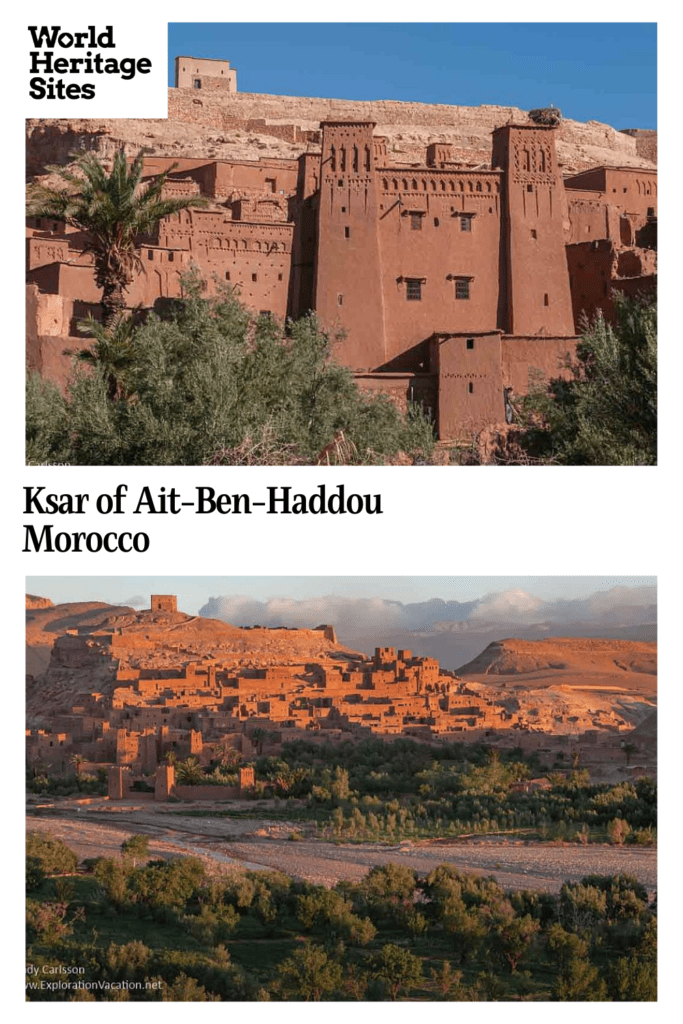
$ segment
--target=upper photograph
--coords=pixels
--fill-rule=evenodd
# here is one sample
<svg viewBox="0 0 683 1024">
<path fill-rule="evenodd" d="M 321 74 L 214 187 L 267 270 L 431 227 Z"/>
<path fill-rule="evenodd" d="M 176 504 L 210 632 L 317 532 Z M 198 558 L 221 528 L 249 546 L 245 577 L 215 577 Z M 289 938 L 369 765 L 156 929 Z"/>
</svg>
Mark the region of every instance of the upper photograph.
<svg viewBox="0 0 683 1024">
<path fill-rule="evenodd" d="M 657 456 L 656 246 L 657 240 L 656 24 L 170 24 L 168 119 L 27 120 L 27 464 L 32 465 L 656 465 Z"/>
</svg>

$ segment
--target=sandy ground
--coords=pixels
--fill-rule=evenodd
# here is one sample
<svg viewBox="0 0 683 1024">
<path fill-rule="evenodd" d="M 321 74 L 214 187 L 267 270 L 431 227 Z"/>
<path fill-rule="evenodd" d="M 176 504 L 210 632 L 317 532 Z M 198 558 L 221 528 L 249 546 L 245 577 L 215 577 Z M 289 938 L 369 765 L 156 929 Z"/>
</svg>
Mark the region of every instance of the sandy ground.
<svg viewBox="0 0 683 1024">
<path fill-rule="evenodd" d="M 278 821 L 191 817 L 180 814 L 168 814 L 138 805 L 119 805 L 115 813 L 102 807 L 63 807 L 27 817 L 27 831 L 49 831 L 76 851 L 80 858 L 118 855 L 122 841 L 134 832 L 150 835 L 150 856 L 199 855 L 212 870 L 276 868 L 290 875 L 330 886 L 342 879 L 358 881 L 375 865 L 398 862 L 425 874 L 441 863 L 449 863 L 464 871 L 493 875 L 505 888 L 557 892 L 565 880 L 577 881 L 586 875 L 628 873 L 639 879 L 653 896 L 657 887 L 657 854 L 656 849 L 602 845 L 581 846 L 532 843 L 496 838 L 454 841 L 448 840 L 419 843 L 405 842 L 393 847 L 379 844 L 336 844 L 310 838 L 292 842 L 286 837 L 300 825 Z"/>
</svg>

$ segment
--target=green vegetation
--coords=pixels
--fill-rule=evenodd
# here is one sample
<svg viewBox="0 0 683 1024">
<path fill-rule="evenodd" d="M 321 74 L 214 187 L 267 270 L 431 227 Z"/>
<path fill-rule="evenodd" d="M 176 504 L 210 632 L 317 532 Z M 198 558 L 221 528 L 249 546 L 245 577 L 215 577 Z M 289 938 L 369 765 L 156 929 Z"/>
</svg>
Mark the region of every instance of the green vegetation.
<svg viewBox="0 0 683 1024">
<path fill-rule="evenodd" d="M 537 755 L 525 758 L 519 749 L 499 753 L 481 744 L 444 743 L 435 747 L 400 738 L 390 743 L 372 738 L 358 743 L 316 744 L 301 740 L 285 744 L 281 756 L 256 758 L 257 787 L 261 795 L 280 797 L 280 808 L 269 815 L 314 823 L 318 837 L 351 841 L 387 841 L 520 831 L 529 839 L 651 844 L 656 841 L 656 786 L 650 778 L 611 784 L 590 784 L 587 771 L 549 772 L 550 788 L 523 793 L 513 784 L 546 773 Z"/>
<path fill-rule="evenodd" d="M 627 298 L 614 292 L 617 320 L 614 328 L 606 323 L 600 312 L 585 329 L 575 360 L 569 364 L 569 379 L 556 379 L 541 383 L 523 402 L 528 427 L 521 444 L 530 452 L 548 462 L 569 465 L 655 465 L 657 457 L 657 308 L 655 303 Z"/>
<path fill-rule="evenodd" d="M 75 855 L 68 857 L 68 877 L 63 845 L 44 835 L 30 838 L 30 849 L 43 851 L 44 878 L 33 882 L 27 909 L 28 954 L 27 997 L 30 1001 L 126 1000 L 189 1001 L 328 1000 L 581 1001 L 585 1000 L 648 1001 L 656 1000 L 656 914 L 643 887 L 631 876 L 591 876 L 563 886 L 559 895 L 505 891 L 493 878 L 464 874 L 450 865 L 440 865 L 423 878 L 401 864 L 373 868 L 360 883 L 341 882 L 332 889 L 293 879 L 277 871 L 248 871 L 215 878 L 207 874 L 201 862 L 191 857 L 134 866 L 131 857 L 90 861 L 88 873 L 75 873 Z"/>
<path fill-rule="evenodd" d="M 252 317 L 231 289 L 221 288 L 215 298 L 203 298 L 203 283 L 193 273 L 184 280 L 185 298 L 171 303 L 163 318 L 152 314 L 136 326 L 125 320 L 95 331 L 88 373 L 76 365 L 65 397 L 36 374 L 29 374 L 27 385 L 27 463 L 57 462 L 84 465 L 188 465 L 311 464 L 317 462 L 375 464 L 403 452 L 415 459 L 429 460 L 433 446 L 433 428 L 416 408 L 404 416 L 385 395 L 367 396 L 359 391 L 349 370 L 331 361 L 329 340 L 312 316 L 283 326 L 270 316 Z"/>
<path fill-rule="evenodd" d="M 29 793 L 45 796 L 94 795 L 106 795 L 108 787 L 106 768 L 98 769 L 95 774 L 82 771 L 82 757 L 79 763 L 72 762 L 75 773 L 57 772 L 40 763 L 35 763 L 28 767 L 26 775 L 26 788 Z M 73 756 L 78 759 L 78 754 Z"/>
<path fill-rule="evenodd" d="M 152 232 L 163 218 L 193 206 L 206 206 L 206 200 L 197 197 L 169 198 L 163 196 L 166 179 L 173 167 L 144 185 L 143 178 L 144 149 L 128 166 L 125 149 L 121 148 L 114 155 L 111 171 L 107 171 L 95 154 L 86 153 L 77 157 L 75 170 L 61 167 L 49 167 L 49 171 L 61 179 L 61 188 L 36 182 L 28 190 L 27 212 L 28 216 L 53 218 L 86 233 L 85 250 L 93 254 L 96 284 L 103 289 L 102 306 L 104 324 L 113 324 L 120 319 L 125 308 L 125 293 L 132 283 L 135 272 L 141 268 L 141 262 L 136 250 L 143 235 Z"/>
</svg>

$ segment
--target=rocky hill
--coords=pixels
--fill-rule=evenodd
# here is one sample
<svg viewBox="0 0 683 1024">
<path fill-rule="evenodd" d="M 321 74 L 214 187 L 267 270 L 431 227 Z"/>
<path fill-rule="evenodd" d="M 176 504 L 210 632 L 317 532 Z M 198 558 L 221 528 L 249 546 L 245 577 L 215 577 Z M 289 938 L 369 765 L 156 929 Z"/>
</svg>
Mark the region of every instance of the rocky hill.
<svg viewBox="0 0 683 1024">
<path fill-rule="evenodd" d="M 489 699 L 503 700 L 510 711 L 521 711 L 527 720 L 547 732 L 573 730 L 579 733 L 587 729 L 616 730 L 628 725 L 635 727 L 649 719 L 651 728 L 656 728 L 657 650 L 655 643 L 620 640 L 569 637 L 534 641 L 507 639 L 492 643 L 477 657 L 457 670 L 470 689 Z"/>
<path fill-rule="evenodd" d="M 511 122 L 527 123 L 528 113 L 515 107 L 489 105 L 472 107 L 387 101 L 354 101 L 245 93 L 225 94 L 206 92 L 200 98 L 193 89 L 169 89 L 169 119 L 74 119 L 28 119 L 27 124 L 27 175 L 44 175 L 48 164 L 66 165 L 75 150 L 88 150 L 108 159 L 121 145 L 133 156 L 144 146 L 154 155 L 229 160 L 252 160 L 262 158 L 293 158 L 318 146 L 321 121 L 328 119 L 362 119 L 376 122 L 375 134 L 386 138 L 389 163 L 423 163 L 428 142 L 445 142 L 454 145 L 454 159 L 474 166 L 490 163 L 492 128 Z M 653 167 L 656 159 L 656 133 L 630 129 L 622 131 L 596 121 L 580 122 L 564 119 L 557 133 L 557 156 L 567 173 L 598 165 Z"/>
<path fill-rule="evenodd" d="M 60 605 L 27 613 L 27 712 L 30 721 L 35 722 L 56 712 L 67 710 L 81 691 L 111 693 L 117 668 L 138 668 L 159 673 L 175 674 L 190 662 L 218 659 L 223 664 L 251 668 L 277 664 L 295 664 L 333 660 L 342 653 L 347 657 L 356 655 L 337 642 L 332 629 L 241 628 L 212 619 L 176 612 L 142 611 L 93 602 Z"/>
<path fill-rule="evenodd" d="M 571 672 L 587 676 L 602 675 L 615 675 L 621 680 L 624 675 L 639 674 L 655 677 L 657 671 L 656 644 L 622 640 L 582 638 L 569 637 L 534 641 L 507 639 L 489 644 L 479 656 L 457 670 L 460 676 L 488 676 L 550 675 L 555 672 Z"/>
</svg>

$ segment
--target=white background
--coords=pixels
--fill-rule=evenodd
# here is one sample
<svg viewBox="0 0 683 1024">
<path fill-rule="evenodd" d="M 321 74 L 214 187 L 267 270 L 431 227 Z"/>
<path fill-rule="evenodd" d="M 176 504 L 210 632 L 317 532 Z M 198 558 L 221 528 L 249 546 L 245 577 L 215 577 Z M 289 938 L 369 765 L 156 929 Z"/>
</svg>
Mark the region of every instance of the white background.
<svg viewBox="0 0 683 1024">
<path fill-rule="evenodd" d="M 168 21 L 229 21 L 229 5 L 210 2 L 194 9 L 170 0 L 159 15 L 142 5 L 38 4 L 11 13 L 10 31 L 5 33 L 3 194 L 5 198 L 3 262 L 4 422 L 3 610 L 7 723 L 13 736 L 4 793 L 15 787 L 12 867 L 4 877 L 15 879 L 15 903 L 5 917 L 4 935 L 12 934 L 11 961 L 4 959 L 5 994 L 22 1014 L 86 1013 L 69 1004 L 23 1004 L 23 970 L 20 849 L 22 836 L 23 602 L 24 575 L 254 574 L 481 575 L 659 575 L 661 677 L 660 757 L 671 772 L 660 771 L 662 820 L 659 834 L 662 869 L 660 1003 L 650 1007 L 585 1004 L 582 1015 L 669 1016 L 676 1004 L 674 920 L 680 912 L 672 847 L 680 817 L 670 802 L 677 762 L 673 729 L 680 683 L 676 638 L 680 630 L 680 421 L 680 331 L 673 328 L 670 238 L 679 213 L 668 205 L 669 169 L 676 156 L 665 118 L 660 136 L 662 191 L 665 213 L 661 235 L 661 462 L 658 468 L 488 468 L 484 467 L 308 468 L 25 468 L 23 446 L 23 276 L 24 117 L 160 116 L 157 109 L 148 112 L 134 82 L 118 82 L 122 103 L 112 112 L 91 100 L 83 112 L 68 102 L 51 101 L 47 111 L 28 99 L 29 24 L 114 25 L 115 39 L 126 39 L 116 56 L 151 56 L 155 62 L 154 74 L 145 77 L 145 88 L 166 87 L 166 30 Z M 152 541 L 147 555 L 22 555 L 24 522 L 40 523 L 23 515 L 23 487 L 43 485 L 51 492 L 112 492 L 118 482 L 127 482 L 131 496 L 147 485 L 189 491 L 202 484 L 227 492 L 265 492 L 266 486 L 288 484 L 301 491 L 343 482 L 348 490 L 383 494 L 383 516 L 217 516 L 88 516 L 56 517 L 55 529 L 144 529 Z M 660 20 L 661 95 L 678 127 L 675 41 L 681 28 L 663 5 L 620 3 L 615 21 Z M 349 2 L 330 20 L 412 20 L 415 7 Z M 414 1012 L 415 1006 L 327 1006 L 325 1016 L 390 1013 L 402 1018 Z M 322 1007 L 253 1004 L 240 1010 L 254 1018 L 318 1013 Z M 564 20 L 549 18 L 546 4 L 522 4 L 513 10 L 519 21 Z M 325 20 L 319 5 L 306 2 L 286 10 L 291 20 Z M 540 1014 L 547 1006 L 477 1006 L 477 1013 Z M 418 11 L 431 21 L 448 20 L 461 13 L 449 4 Z M 261 20 L 283 20 L 282 7 L 263 2 L 257 9 Z M 508 6 L 491 2 L 485 12 L 490 20 L 511 20 Z M 429 1014 L 445 1020 L 462 1007 L 430 1003 Z M 570 9 L 573 20 L 592 20 L 593 5 L 577 4 Z M 190 1012 L 224 1016 L 233 1009 L 206 1004 Z M 148 1004 L 127 1004 L 123 1013 L 141 1015 Z M 189 1008 L 164 1003 L 173 1017 L 187 1014 Z M 115 1004 L 99 1004 L 98 1012 L 118 1014 Z M 574 1015 L 574 1008 L 557 1006 L 552 1013 Z M 224 54 L 238 70 L 240 54 Z"/>
</svg>

